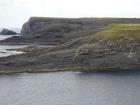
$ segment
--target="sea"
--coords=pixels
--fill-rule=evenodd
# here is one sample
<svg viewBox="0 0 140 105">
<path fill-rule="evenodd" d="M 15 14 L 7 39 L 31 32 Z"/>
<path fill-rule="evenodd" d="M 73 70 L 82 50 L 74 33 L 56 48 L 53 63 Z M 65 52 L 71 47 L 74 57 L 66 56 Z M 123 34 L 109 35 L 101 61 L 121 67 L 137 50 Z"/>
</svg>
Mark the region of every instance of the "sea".
<svg viewBox="0 0 140 105">
<path fill-rule="evenodd" d="M 22 74 L 0 75 L 0 105 L 140 105 L 140 70 L 135 71 L 131 70 L 127 71 L 105 72 L 95 72 L 91 73 L 83 72 L 67 72 L 45 73 L 34 73 L 30 74 L 26 73 Z M 14 54 L 18 54 L 23 52 L 11 51 L 6 49 L 20 48 L 25 46 L 5 45 L 0 45 L 0 57 L 4 57 L 13 55 Z M 0 35 L 1 40 L 6 38 L 10 36 L 2 36 Z"/>
</svg>

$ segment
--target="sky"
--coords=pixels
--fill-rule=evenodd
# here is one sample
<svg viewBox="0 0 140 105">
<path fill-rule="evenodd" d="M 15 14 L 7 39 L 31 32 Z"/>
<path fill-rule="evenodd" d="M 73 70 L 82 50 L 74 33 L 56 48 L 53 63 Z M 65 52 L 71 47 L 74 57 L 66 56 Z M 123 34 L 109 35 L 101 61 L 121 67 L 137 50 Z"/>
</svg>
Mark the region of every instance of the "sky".
<svg viewBox="0 0 140 105">
<path fill-rule="evenodd" d="M 33 16 L 44 17 L 62 17 L 69 18 L 88 17 L 120 17 L 136 18 L 140 18 L 140 0 L 0 0 L 0 28 L 21 28 L 23 23 L 25 23 L 29 18 Z"/>
</svg>

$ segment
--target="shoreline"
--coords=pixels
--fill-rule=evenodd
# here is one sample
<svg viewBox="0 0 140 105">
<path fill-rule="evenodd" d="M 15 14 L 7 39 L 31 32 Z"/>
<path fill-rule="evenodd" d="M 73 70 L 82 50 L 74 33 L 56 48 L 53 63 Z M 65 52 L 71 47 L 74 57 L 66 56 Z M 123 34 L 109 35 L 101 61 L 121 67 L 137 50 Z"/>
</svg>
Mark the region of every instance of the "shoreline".
<svg viewBox="0 0 140 105">
<path fill-rule="evenodd" d="M 12 71 L 11 69 L 11 71 L 9 70 L 4 71 L 6 70 L 0 70 L 0 75 L 6 74 L 5 75 L 13 74 L 17 74 L 30 73 L 47 73 L 62 72 L 70 72 L 68 71 L 73 72 L 78 72 L 89 73 L 94 72 L 92 73 L 99 72 L 113 72 L 122 71 L 120 72 L 125 71 L 139 71 L 140 67 L 140 65 L 133 65 L 135 66 L 131 66 L 131 70 L 129 66 L 129 69 L 124 67 L 123 68 L 115 67 L 111 67 L 97 68 L 99 69 L 92 67 L 88 68 L 90 67 L 80 67 L 66 68 L 51 69 L 44 69 L 36 70 L 32 70 L 29 68 L 28 68 L 24 70 L 24 69 L 19 71 L 19 70 Z"/>
<path fill-rule="evenodd" d="M 0 43 L 0 45 L 12 45 L 19 46 L 17 45 L 21 46 L 19 45 L 25 45 L 29 46 L 32 45 L 36 45 L 40 46 L 41 45 L 48 46 L 52 46 L 52 47 L 56 45 L 54 44 L 55 45 L 49 44 L 44 44 L 46 43 L 42 44 L 44 43 L 40 44 L 36 43 Z"/>
</svg>

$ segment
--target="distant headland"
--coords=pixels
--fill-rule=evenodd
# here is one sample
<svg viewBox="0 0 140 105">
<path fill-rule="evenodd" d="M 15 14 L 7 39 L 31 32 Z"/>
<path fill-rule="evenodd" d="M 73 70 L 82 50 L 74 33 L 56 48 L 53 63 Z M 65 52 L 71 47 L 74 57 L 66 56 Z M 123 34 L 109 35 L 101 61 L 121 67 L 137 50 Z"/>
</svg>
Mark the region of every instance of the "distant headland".
<svg viewBox="0 0 140 105">
<path fill-rule="evenodd" d="M 86 71 L 90 72 L 97 71 L 123 70 L 133 70 L 140 69 L 140 18 L 58 18 L 36 17 L 31 17 L 28 22 L 24 23 L 21 32 L 21 36 L 14 36 L 0 42 L 1 45 L 33 45 L 31 46 L 20 49 L 16 49 L 18 50 L 26 52 L 19 55 L 15 55 L 7 57 L 0 58 L 0 73 L 15 73 L 30 72 L 28 73 L 37 72 L 44 72 L 67 71 Z"/>
</svg>

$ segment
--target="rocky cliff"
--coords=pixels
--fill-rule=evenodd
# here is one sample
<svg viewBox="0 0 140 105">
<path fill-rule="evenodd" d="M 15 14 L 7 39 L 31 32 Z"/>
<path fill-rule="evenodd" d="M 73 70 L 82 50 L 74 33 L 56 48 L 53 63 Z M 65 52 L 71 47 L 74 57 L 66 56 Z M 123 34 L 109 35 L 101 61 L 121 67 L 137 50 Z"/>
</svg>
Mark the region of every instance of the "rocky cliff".
<svg viewBox="0 0 140 105">
<path fill-rule="evenodd" d="M 74 39 L 84 37 L 92 34 L 105 29 L 108 24 L 117 23 L 136 23 L 140 22 L 140 19 L 130 18 L 56 18 L 38 17 L 32 17 L 23 25 L 21 33 L 23 35 L 19 36 L 13 37 L 0 42 L 0 43 L 5 44 L 34 44 L 32 43 L 39 44 L 56 45 L 65 43 Z"/>
<path fill-rule="evenodd" d="M 35 17 L 31 17 L 28 22 L 27 22 L 23 25 L 22 30 L 21 32 L 23 36 L 27 38 L 28 37 L 32 38 L 36 42 L 48 44 L 61 44 L 66 42 L 74 38 L 76 38 L 80 37 L 85 36 L 85 34 L 87 34 L 92 33 L 90 32 L 101 30 L 104 26 L 103 24 L 101 28 L 99 25 L 92 24 L 94 23 L 94 19 L 76 19 L 58 18 L 47 18 Z M 86 33 L 84 34 L 81 33 Z"/>
</svg>

